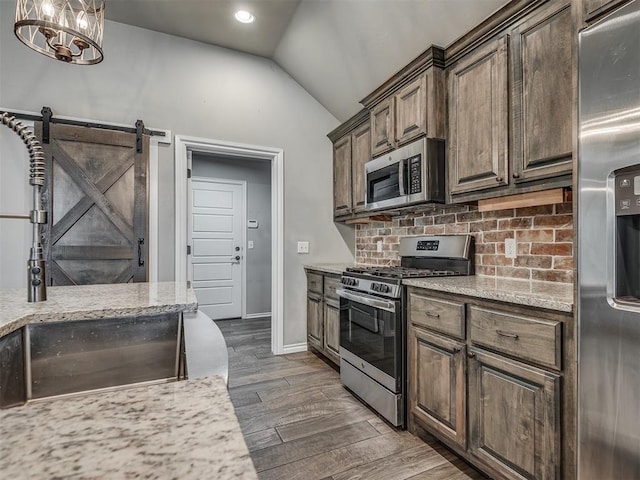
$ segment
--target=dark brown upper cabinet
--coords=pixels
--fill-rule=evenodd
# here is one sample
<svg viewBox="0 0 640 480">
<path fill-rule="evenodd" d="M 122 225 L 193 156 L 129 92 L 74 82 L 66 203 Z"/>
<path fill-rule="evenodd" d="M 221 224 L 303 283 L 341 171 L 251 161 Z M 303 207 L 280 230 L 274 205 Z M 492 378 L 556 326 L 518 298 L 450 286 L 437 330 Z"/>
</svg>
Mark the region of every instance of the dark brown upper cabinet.
<svg viewBox="0 0 640 480">
<path fill-rule="evenodd" d="M 573 103 L 572 56 L 573 29 L 570 3 L 565 0 L 550 2 L 511 31 L 512 103 L 513 147 L 512 151 L 513 169 L 512 176 L 516 183 L 568 174 L 572 171 L 572 109 Z"/>
<path fill-rule="evenodd" d="M 573 79 L 575 30 L 569 0 L 552 0 L 530 5 L 492 38 L 458 56 L 448 68 L 448 163 L 451 201 L 464 202 L 571 185 L 573 113 L 576 97 Z"/>
<path fill-rule="evenodd" d="M 374 107 L 371 111 L 371 128 L 372 132 L 371 139 L 371 144 L 372 156 L 378 156 L 394 149 L 397 144 L 394 137 L 395 111 L 394 97 L 386 99 Z"/>
<path fill-rule="evenodd" d="M 371 153 L 374 158 L 424 135 L 435 138 L 444 138 L 445 110 L 444 98 L 445 94 L 444 77 L 444 50 L 433 45 L 360 102 L 371 112 Z"/>
<path fill-rule="evenodd" d="M 334 143 L 333 153 L 334 161 L 333 165 L 334 199 L 334 217 L 351 213 L 352 204 L 351 197 L 351 152 L 352 146 L 350 133 Z"/>
<path fill-rule="evenodd" d="M 365 163 L 371 160 L 371 132 L 370 123 L 366 122 L 354 130 L 351 135 L 352 153 L 352 183 L 352 202 L 353 212 L 356 213 L 363 211 L 366 203 L 366 195 L 364 171 L 364 167 Z"/>
<path fill-rule="evenodd" d="M 363 110 L 327 135 L 333 141 L 333 180 L 334 202 L 334 218 L 344 218 L 364 210 L 366 200 L 365 195 L 364 164 L 371 159 L 371 131 L 368 111 Z"/>
<path fill-rule="evenodd" d="M 629 2 L 631 0 L 582 0 L 582 4 L 584 19 L 589 22 L 610 11 L 617 7 Z"/>
<path fill-rule="evenodd" d="M 464 57 L 448 71 L 449 103 L 449 137 L 448 158 L 450 190 L 451 195 L 491 188 L 508 183 L 508 123 L 509 119 L 508 104 L 508 37 L 505 35 L 487 43 Z"/>
</svg>

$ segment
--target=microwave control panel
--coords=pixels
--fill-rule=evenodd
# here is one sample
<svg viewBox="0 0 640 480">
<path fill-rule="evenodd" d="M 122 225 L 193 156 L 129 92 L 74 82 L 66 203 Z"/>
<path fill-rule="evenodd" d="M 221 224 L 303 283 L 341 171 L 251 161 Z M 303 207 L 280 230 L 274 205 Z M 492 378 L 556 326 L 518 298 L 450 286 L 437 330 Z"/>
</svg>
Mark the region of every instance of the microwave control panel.
<svg viewBox="0 0 640 480">
<path fill-rule="evenodd" d="M 640 214 L 640 170 L 637 169 L 626 173 L 620 173 L 615 176 L 615 211 L 617 216 L 636 215 Z"/>
<path fill-rule="evenodd" d="M 422 166 L 421 155 L 418 155 L 411 157 L 407 160 L 408 164 L 409 172 L 409 194 L 421 193 L 422 189 Z"/>
</svg>

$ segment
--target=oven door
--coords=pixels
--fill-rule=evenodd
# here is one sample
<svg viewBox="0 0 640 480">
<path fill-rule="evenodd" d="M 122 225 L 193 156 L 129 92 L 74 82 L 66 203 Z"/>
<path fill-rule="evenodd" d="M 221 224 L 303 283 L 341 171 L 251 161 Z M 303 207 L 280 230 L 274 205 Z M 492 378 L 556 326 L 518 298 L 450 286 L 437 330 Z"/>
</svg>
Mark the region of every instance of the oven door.
<svg viewBox="0 0 640 480">
<path fill-rule="evenodd" d="M 372 378 L 393 392 L 400 393 L 402 385 L 402 340 L 403 332 L 402 323 L 401 304 L 399 300 L 387 299 L 349 290 L 344 289 L 336 291 L 341 298 L 340 305 L 340 335 L 341 357 Z"/>
</svg>

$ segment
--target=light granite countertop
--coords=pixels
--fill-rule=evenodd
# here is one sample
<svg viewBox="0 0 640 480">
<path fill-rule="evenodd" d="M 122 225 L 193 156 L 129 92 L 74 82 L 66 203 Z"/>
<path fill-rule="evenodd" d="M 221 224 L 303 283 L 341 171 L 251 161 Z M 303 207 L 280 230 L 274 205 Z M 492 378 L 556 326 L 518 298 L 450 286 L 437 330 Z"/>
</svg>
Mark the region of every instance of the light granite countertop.
<svg viewBox="0 0 640 480">
<path fill-rule="evenodd" d="M 533 281 L 496 277 L 492 277 L 475 275 L 474 276 L 438 277 L 403 280 L 403 284 L 444 292 L 492 300 L 565 312 L 573 312 L 573 285 L 553 282 Z M 357 266 L 353 263 L 321 263 L 305 265 L 304 269 L 325 273 L 340 274 L 348 267 Z"/>
<path fill-rule="evenodd" d="M 258 479 L 223 380 L 218 376 L 131 388 L 31 404 L 0 411 L 0 470 L 4 479 L 51 478 L 100 479 L 145 478 L 208 479 Z"/>
<path fill-rule="evenodd" d="M 543 308 L 556 311 L 573 312 L 573 285 L 553 282 L 534 281 L 500 278 L 484 276 L 459 276 L 457 277 L 438 277 L 404 280 L 402 284 L 449 293 L 534 307 Z"/>
<path fill-rule="evenodd" d="M 307 270 L 312 270 L 324 273 L 337 274 L 342 274 L 347 267 L 352 267 L 356 265 L 353 263 L 321 263 L 317 264 L 310 264 L 303 266 Z"/>
<path fill-rule="evenodd" d="M 28 303 L 26 289 L 0 289 L 0 336 L 3 336 L 29 323 L 44 322 L 52 322 L 143 315 L 183 311 L 197 311 L 197 301 L 193 290 L 184 283 L 171 282 L 139 283 L 50 287 L 46 290 L 48 298 L 45 302 Z"/>
</svg>

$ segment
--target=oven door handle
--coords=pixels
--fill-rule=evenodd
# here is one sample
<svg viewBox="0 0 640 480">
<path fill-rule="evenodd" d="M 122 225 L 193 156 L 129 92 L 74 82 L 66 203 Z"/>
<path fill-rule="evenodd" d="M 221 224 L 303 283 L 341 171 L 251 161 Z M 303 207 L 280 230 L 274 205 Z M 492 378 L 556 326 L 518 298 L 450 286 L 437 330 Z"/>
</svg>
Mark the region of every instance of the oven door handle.
<svg viewBox="0 0 640 480">
<path fill-rule="evenodd" d="M 383 300 L 369 295 L 363 294 L 355 294 L 349 291 L 342 289 L 337 289 L 336 294 L 341 297 L 355 302 L 376 308 L 395 313 L 396 309 L 395 302 Z"/>
</svg>

